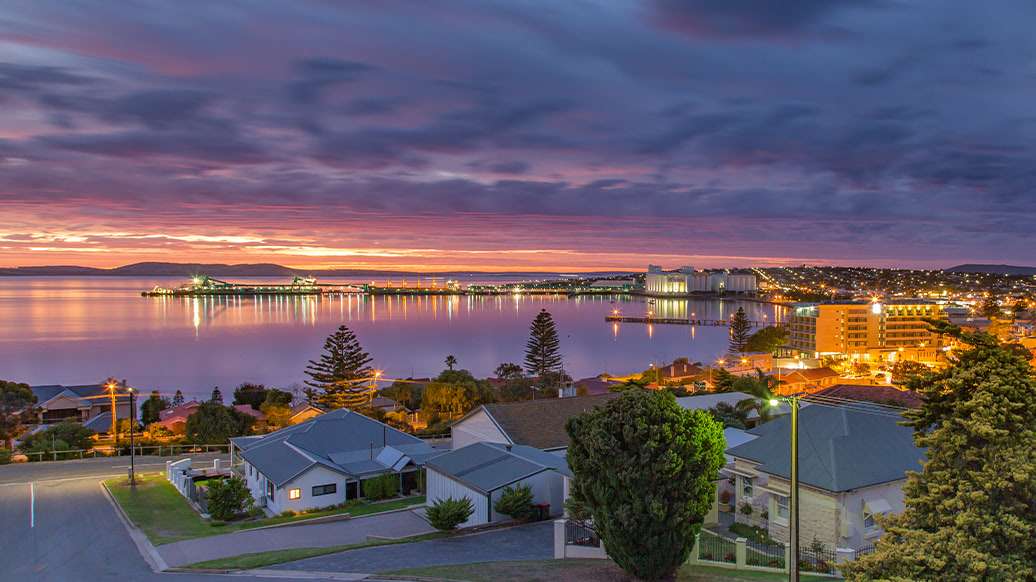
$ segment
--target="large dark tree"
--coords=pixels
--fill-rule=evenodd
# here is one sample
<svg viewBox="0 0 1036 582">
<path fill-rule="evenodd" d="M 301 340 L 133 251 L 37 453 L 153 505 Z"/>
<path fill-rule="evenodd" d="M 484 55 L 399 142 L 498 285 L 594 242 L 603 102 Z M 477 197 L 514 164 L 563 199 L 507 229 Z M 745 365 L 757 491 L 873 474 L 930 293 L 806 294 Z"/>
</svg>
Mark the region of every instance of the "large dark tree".
<svg viewBox="0 0 1036 582">
<path fill-rule="evenodd" d="M 730 320 L 729 331 L 729 351 L 732 353 L 744 353 L 748 342 L 751 326 L 743 307 L 739 307 L 737 311 Z"/>
<path fill-rule="evenodd" d="M 172 402 L 172 407 L 177 407 L 183 405 L 185 400 L 183 394 L 181 390 L 177 389 L 173 397 Z"/>
<path fill-rule="evenodd" d="M 221 392 L 218 386 L 215 386 L 212 391 L 210 398 L 210 402 L 216 403 L 222 405 L 223 403 L 223 397 Z"/>
<path fill-rule="evenodd" d="M 373 372 L 369 366 L 372 361 L 371 356 L 364 350 L 353 332 L 344 325 L 326 339 L 320 360 L 310 360 L 305 372 L 311 378 L 304 383 L 321 392 L 315 396 L 318 402 L 328 408 L 360 408 L 366 405 L 372 396 L 373 385 L 369 380 Z"/>
<path fill-rule="evenodd" d="M 238 405 L 248 405 L 258 411 L 262 405 L 266 400 L 268 389 L 262 384 L 257 384 L 246 382 L 240 385 L 234 390 L 233 397 L 233 404 Z"/>
<path fill-rule="evenodd" d="M 788 332 L 784 327 L 778 326 L 770 326 L 761 329 L 752 334 L 748 339 L 744 347 L 744 352 L 759 352 L 776 353 L 779 348 L 784 344 L 788 336 Z"/>
<path fill-rule="evenodd" d="M 141 410 L 141 421 L 145 426 L 151 424 L 160 420 L 160 412 L 169 407 L 170 403 L 168 399 L 162 397 L 157 390 L 153 390 L 148 398 L 142 403 Z"/>
<path fill-rule="evenodd" d="M 530 326 L 530 335 L 526 345 L 525 362 L 525 368 L 530 375 L 539 378 L 541 386 L 545 387 L 544 380 L 548 378 L 557 378 L 551 374 L 559 374 L 562 370 L 562 357 L 560 351 L 560 343 L 555 323 L 550 313 L 544 309 L 536 317 Z"/>
<path fill-rule="evenodd" d="M 11 441 L 21 433 L 23 425 L 29 418 L 32 412 L 32 405 L 37 401 L 28 384 L 0 380 L 0 439 L 7 448 L 11 448 Z"/>
<path fill-rule="evenodd" d="M 251 416 L 244 414 L 215 402 L 207 402 L 200 405 L 198 409 L 187 418 L 185 434 L 189 442 L 199 444 L 226 444 L 231 437 L 240 436 L 247 434 L 254 420 Z"/>
<path fill-rule="evenodd" d="M 956 353 L 948 369 L 919 377 L 909 384 L 921 394 L 924 402 L 919 409 L 906 412 L 917 446 L 926 448 L 927 459 L 919 471 L 909 473 L 904 488 L 906 511 L 879 520 L 887 533 L 877 542 L 875 552 L 847 565 L 846 577 L 855 580 L 1036 580 L 1036 446 L 1036 375 L 1026 359 L 999 345 L 989 334 L 965 334 L 956 329 L 953 333 L 970 348 Z"/>
<path fill-rule="evenodd" d="M 566 426 L 571 441 L 566 458 L 574 474 L 571 491 L 573 499 L 588 512 L 609 556 L 622 568 L 637 578 L 650 580 L 670 577 L 687 559 L 704 517 L 708 513 L 715 495 L 715 480 L 724 461 L 725 442 L 722 425 L 703 410 L 684 410 L 667 391 L 651 391 L 633 388 L 603 405 L 569 420 Z"/>
</svg>

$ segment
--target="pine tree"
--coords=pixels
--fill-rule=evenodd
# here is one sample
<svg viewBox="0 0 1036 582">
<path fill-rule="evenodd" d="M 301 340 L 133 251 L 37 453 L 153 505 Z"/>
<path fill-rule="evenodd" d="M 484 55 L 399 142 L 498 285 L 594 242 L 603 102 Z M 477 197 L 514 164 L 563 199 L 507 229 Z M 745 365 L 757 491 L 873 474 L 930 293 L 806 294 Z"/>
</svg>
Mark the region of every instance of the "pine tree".
<svg viewBox="0 0 1036 582">
<path fill-rule="evenodd" d="M 320 391 L 316 398 L 319 403 L 328 408 L 361 408 L 369 402 L 373 395 L 374 387 L 373 383 L 369 382 L 372 371 L 368 365 L 372 360 L 371 356 L 365 352 L 353 332 L 347 327 L 343 325 L 324 342 L 324 352 L 318 361 L 310 360 L 305 372 L 310 378 L 305 384 Z"/>
<path fill-rule="evenodd" d="M 213 390 L 211 394 L 210 401 L 216 403 L 223 404 L 223 399 L 222 394 L 217 385 Z"/>
<path fill-rule="evenodd" d="M 543 308 L 532 323 L 530 329 L 530 335 L 526 345 L 525 367 L 530 376 L 539 377 L 541 385 L 547 378 L 558 377 L 562 369 L 562 358 L 559 348 L 560 344 L 555 323 L 550 313 Z"/>
<path fill-rule="evenodd" d="M 175 407 L 182 405 L 184 402 L 184 397 L 181 390 L 177 389 L 175 393 L 172 402 L 172 406 Z"/>
<path fill-rule="evenodd" d="M 850 564 L 845 571 L 847 578 L 857 580 L 887 579 L 902 580 L 1036 580 L 1036 440 L 1036 376 L 1026 360 L 1002 346 L 989 334 L 965 334 L 956 329 L 952 333 L 971 347 L 957 354 L 950 368 L 918 378 L 909 385 L 922 393 L 923 406 L 906 414 L 917 445 L 926 448 L 927 460 L 920 472 L 909 474 L 904 488 L 906 511 L 879 520 L 886 532 L 876 545 L 876 551 Z"/>
<path fill-rule="evenodd" d="M 739 307 L 737 311 L 731 319 L 729 333 L 729 351 L 732 353 L 744 353 L 749 338 L 751 326 L 743 307 Z"/>
</svg>

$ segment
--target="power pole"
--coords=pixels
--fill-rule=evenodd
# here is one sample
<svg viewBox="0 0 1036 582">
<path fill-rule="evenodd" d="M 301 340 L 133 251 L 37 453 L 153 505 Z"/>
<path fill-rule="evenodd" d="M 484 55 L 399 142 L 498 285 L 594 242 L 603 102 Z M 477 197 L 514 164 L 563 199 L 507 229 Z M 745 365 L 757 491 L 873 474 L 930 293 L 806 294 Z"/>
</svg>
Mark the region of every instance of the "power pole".
<svg viewBox="0 0 1036 582">
<path fill-rule="evenodd" d="M 110 377 L 105 386 L 109 392 L 111 403 L 111 434 L 115 445 L 117 446 L 117 438 L 116 399 L 116 391 L 117 384 L 115 380 Z"/>
<path fill-rule="evenodd" d="M 130 454 L 130 475 L 129 479 L 131 487 L 135 487 L 135 468 L 134 435 L 135 413 L 134 390 L 131 386 L 128 390 L 130 399 L 130 443 L 131 447 Z"/>
<path fill-rule="evenodd" d="M 791 450 L 790 454 L 791 466 L 791 484 L 790 499 L 792 518 L 790 533 L 791 558 L 792 564 L 789 565 L 789 578 L 791 582 L 799 582 L 799 489 L 798 466 L 798 423 L 799 401 L 797 397 L 788 399 L 791 410 Z"/>
</svg>

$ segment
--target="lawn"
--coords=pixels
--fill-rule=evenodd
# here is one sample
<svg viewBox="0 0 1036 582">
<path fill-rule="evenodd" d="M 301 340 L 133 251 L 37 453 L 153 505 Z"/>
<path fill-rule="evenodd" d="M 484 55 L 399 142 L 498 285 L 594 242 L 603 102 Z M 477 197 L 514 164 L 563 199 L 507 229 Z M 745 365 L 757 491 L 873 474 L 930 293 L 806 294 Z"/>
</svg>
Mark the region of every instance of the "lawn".
<svg viewBox="0 0 1036 582">
<path fill-rule="evenodd" d="M 497 562 L 407 569 L 383 573 L 391 575 L 428 577 L 471 582 L 535 582 L 595 580 L 601 582 L 625 582 L 632 579 L 613 563 L 605 560 L 590 560 L 568 559 L 560 560 Z M 784 581 L 788 574 L 745 571 L 712 567 L 686 565 L 679 570 L 676 580 L 680 582 L 713 582 L 728 581 L 741 582 Z M 832 578 L 802 575 L 801 580 L 810 582 L 829 581 Z"/>
<path fill-rule="evenodd" d="M 449 536 L 448 532 L 434 532 L 395 540 L 375 540 L 363 543 L 315 548 L 296 548 L 254 553 L 196 563 L 185 567 L 184 569 L 222 570 L 235 570 L 260 568 L 275 564 L 299 560 L 334 553 L 362 548 L 424 541 Z"/>
<path fill-rule="evenodd" d="M 138 483 L 135 489 L 130 488 L 125 478 L 116 478 L 105 481 L 105 485 L 133 523 L 142 530 L 153 544 L 160 545 L 194 538 L 218 535 L 235 531 L 282 524 L 338 514 L 346 514 L 355 517 L 399 509 L 424 503 L 425 497 L 412 497 L 379 502 L 361 502 L 341 508 L 303 514 L 273 517 L 234 523 L 212 522 L 202 518 L 161 474 L 138 475 Z"/>
</svg>

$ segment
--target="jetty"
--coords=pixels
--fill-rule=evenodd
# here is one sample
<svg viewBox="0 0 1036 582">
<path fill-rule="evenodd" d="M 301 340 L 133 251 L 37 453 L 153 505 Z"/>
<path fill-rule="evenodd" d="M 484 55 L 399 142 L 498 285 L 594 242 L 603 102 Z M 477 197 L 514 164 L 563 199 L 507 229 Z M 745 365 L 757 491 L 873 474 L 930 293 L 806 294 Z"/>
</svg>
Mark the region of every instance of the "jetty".
<svg viewBox="0 0 1036 582">
<path fill-rule="evenodd" d="M 318 284 L 314 278 L 295 276 L 290 283 L 282 285 L 272 284 L 248 284 L 228 282 L 205 275 L 193 276 L 190 282 L 179 287 L 170 289 L 157 286 L 150 290 L 143 291 L 141 295 L 147 297 L 177 296 L 175 297 L 216 296 L 292 295 L 318 295 L 359 294 L 367 292 L 363 285 L 347 284 Z"/>
<path fill-rule="evenodd" d="M 617 314 L 609 314 L 605 318 L 607 322 L 656 324 L 701 326 L 724 327 L 731 325 L 729 320 L 715 319 L 667 318 L 669 317 L 645 316 L 632 316 Z M 750 327 L 764 327 L 770 324 L 765 322 L 749 320 Z"/>
</svg>

